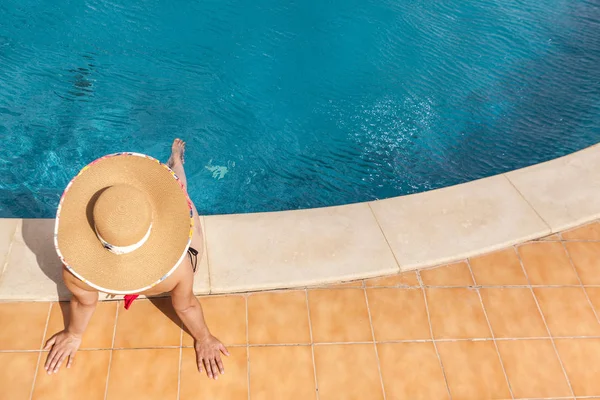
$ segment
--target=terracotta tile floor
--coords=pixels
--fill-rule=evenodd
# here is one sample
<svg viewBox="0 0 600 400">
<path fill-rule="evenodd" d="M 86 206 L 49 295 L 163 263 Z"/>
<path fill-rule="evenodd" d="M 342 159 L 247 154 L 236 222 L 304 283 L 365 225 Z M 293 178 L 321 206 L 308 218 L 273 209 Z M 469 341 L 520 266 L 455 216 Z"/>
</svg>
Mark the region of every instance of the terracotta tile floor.
<svg viewBox="0 0 600 400">
<path fill-rule="evenodd" d="M 196 370 L 191 338 L 183 330 L 167 299 L 139 300 L 126 312 L 120 302 L 102 302 L 91 321 L 83 345 L 72 368 L 48 377 L 42 369 L 46 354 L 40 350 L 43 342 L 64 325 L 68 310 L 62 303 L 0 303 L 0 399 L 23 399 L 195 399 L 199 398 L 232 399 L 553 399 L 600 398 L 600 223 L 594 223 L 568 232 L 441 267 L 328 287 L 206 297 L 201 298 L 210 328 L 230 347 L 231 357 L 225 360 L 226 374 L 217 381 L 210 381 Z"/>
</svg>

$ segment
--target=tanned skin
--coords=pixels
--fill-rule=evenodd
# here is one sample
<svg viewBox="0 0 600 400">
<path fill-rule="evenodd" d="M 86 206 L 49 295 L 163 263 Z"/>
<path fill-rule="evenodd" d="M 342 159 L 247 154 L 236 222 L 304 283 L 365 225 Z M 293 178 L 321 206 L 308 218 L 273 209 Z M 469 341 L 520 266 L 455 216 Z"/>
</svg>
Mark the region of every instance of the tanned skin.
<svg viewBox="0 0 600 400">
<path fill-rule="evenodd" d="M 149 290 L 140 294 L 150 296 L 170 292 L 173 306 L 177 314 L 194 339 L 197 365 L 199 372 L 205 371 L 209 378 L 218 379 L 219 375 L 225 373 L 221 355 L 229 355 L 225 346 L 215 337 L 211 333 L 204 319 L 202 308 L 200 303 L 193 293 L 193 269 L 189 258 L 185 256 L 184 260 L 171 276 Z M 68 326 L 63 330 L 53 335 L 47 342 L 44 349 L 50 351 L 45 364 L 45 368 L 48 374 L 57 373 L 65 361 L 67 369 L 72 366 L 83 335 L 98 303 L 98 291 L 83 282 L 70 273 L 67 269 L 63 267 L 63 278 L 66 286 L 72 294 L 70 302 L 70 316 Z M 179 139 L 175 139 L 172 146 L 172 152 L 167 164 L 177 175 L 187 191 L 187 181 L 183 165 L 184 161 L 185 142 Z M 203 255 L 203 235 L 200 220 L 195 206 L 192 204 L 195 221 L 195 231 L 192 238 L 191 246 L 198 251 L 198 261 Z"/>
</svg>

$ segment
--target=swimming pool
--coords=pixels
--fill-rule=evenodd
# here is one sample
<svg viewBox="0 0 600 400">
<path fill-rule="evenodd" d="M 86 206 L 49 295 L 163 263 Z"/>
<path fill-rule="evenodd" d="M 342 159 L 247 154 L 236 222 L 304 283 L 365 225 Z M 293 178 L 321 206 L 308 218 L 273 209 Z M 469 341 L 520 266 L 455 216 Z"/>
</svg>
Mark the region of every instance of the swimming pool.
<svg viewBox="0 0 600 400">
<path fill-rule="evenodd" d="M 140 151 L 165 160 L 174 136 L 188 141 L 186 165 L 191 195 L 201 213 L 216 214 L 306 208 L 378 199 L 451 185 L 548 160 L 600 141 L 600 5 L 599 1 L 561 0 L 450 0 L 434 2 L 400 0 L 196 1 L 4 0 L 0 6 L 0 217 L 52 217 L 65 184 L 83 165 L 104 154 L 120 151 Z"/>
</svg>

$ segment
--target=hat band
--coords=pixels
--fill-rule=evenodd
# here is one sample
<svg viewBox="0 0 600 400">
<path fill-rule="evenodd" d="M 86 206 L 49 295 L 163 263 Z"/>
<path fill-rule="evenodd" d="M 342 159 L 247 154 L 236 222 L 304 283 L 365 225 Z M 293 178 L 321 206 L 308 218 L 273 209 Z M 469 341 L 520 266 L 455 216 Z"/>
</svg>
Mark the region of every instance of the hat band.
<svg viewBox="0 0 600 400">
<path fill-rule="evenodd" d="M 116 246 L 109 243 L 101 237 L 97 230 L 96 226 L 94 227 L 97 236 L 100 241 L 105 248 L 115 254 L 120 255 L 130 253 L 138 249 L 143 246 L 148 239 L 150 235 L 152 227 L 152 223 L 147 232 L 143 238 L 135 244 L 127 246 Z"/>
</svg>

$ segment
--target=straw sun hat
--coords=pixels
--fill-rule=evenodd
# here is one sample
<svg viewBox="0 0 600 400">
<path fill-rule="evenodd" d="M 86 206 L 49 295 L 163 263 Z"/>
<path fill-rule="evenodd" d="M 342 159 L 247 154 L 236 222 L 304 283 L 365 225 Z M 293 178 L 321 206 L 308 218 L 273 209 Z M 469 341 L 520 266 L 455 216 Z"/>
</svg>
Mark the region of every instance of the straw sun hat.
<svg viewBox="0 0 600 400">
<path fill-rule="evenodd" d="M 180 181 L 170 168 L 149 156 L 133 153 L 119 153 L 103 157 L 84 167 L 68 185 L 61 198 L 57 213 L 54 240 L 59 257 L 70 272 L 89 285 L 101 291 L 113 294 L 129 294 L 142 292 L 161 282 L 173 272 L 182 261 L 189 247 L 193 231 L 193 219 L 191 203 Z"/>
</svg>

